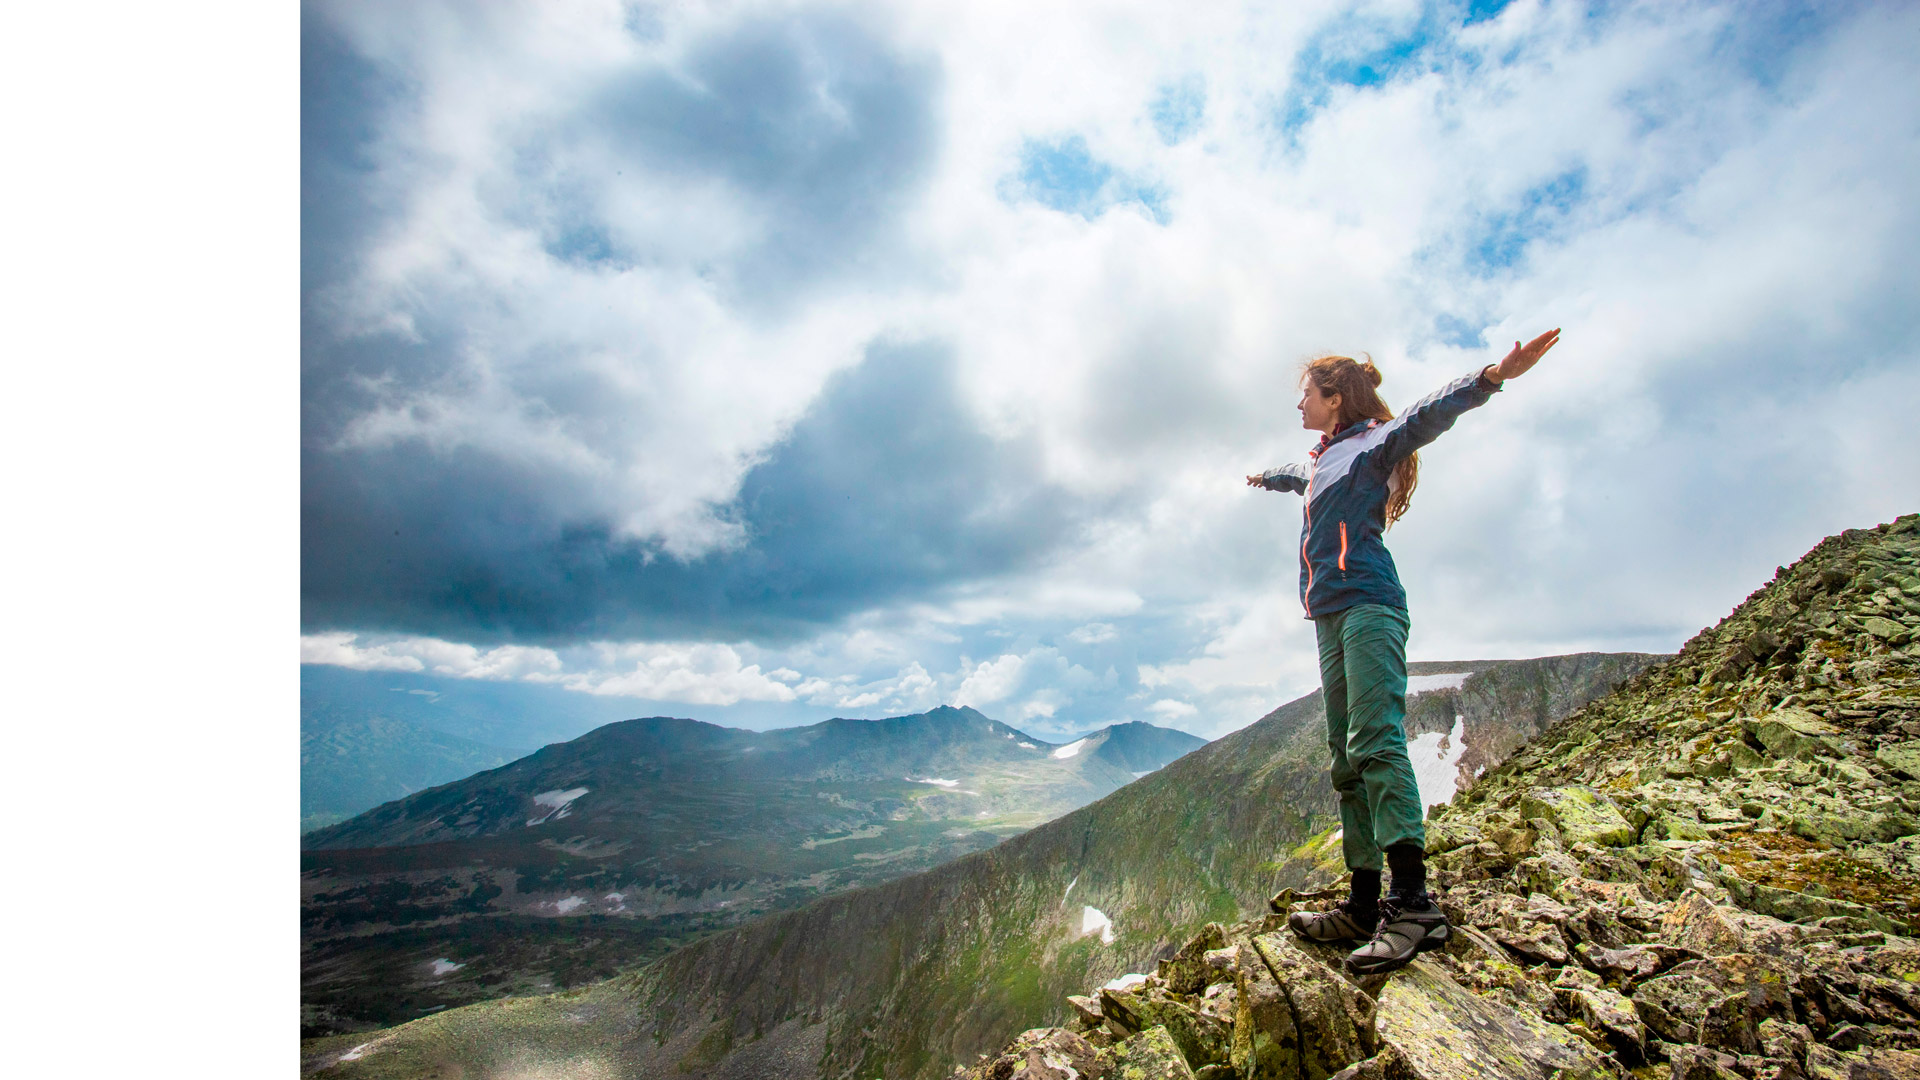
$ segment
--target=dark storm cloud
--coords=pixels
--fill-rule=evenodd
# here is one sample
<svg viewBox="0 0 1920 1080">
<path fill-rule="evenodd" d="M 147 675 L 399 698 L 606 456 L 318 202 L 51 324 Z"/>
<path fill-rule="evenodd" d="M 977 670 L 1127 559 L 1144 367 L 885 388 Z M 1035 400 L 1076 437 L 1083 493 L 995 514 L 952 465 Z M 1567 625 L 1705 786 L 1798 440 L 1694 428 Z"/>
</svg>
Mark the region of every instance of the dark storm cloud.
<svg viewBox="0 0 1920 1080">
<path fill-rule="evenodd" d="M 670 638 L 797 634 L 871 606 L 930 595 L 944 586 L 1031 565 L 1069 536 L 1085 508 L 1039 479 L 1036 448 L 987 436 L 956 397 L 950 354 L 925 345 L 874 347 L 861 365 L 832 379 L 811 409 L 765 462 L 749 472 L 728 514 L 746 529 L 744 546 L 683 563 L 645 542 L 620 537 L 605 518 L 568 516 L 568 507 L 588 501 L 562 477 L 530 472 L 470 450 L 441 455 L 417 445 L 308 454 L 303 482 L 303 616 L 309 630 L 344 628 L 428 634 L 467 641 L 521 640 L 557 644 L 596 638 Z"/>
<path fill-rule="evenodd" d="M 607 85 L 573 121 L 573 138 L 601 143 L 626 166 L 683 181 L 721 181 L 753 202 L 763 216 L 764 233 L 752 252 L 727 268 L 743 296 L 759 301 L 857 262 L 892 223 L 904 200 L 930 171 L 938 140 L 935 112 L 939 75 L 933 65 L 901 56 L 852 19 L 812 12 L 783 21 L 750 23 L 698 43 L 677 66 L 637 68 Z M 619 234 L 576 226 L 560 239 L 561 247 L 615 260 L 621 257 Z"/>
<path fill-rule="evenodd" d="M 929 171 L 937 144 L 938 68 L 895 51 L 869 27 L 837 14 L 804 13 L 723 28 L 605 75 L 563 104 L 463 128 L 497 134 L 501 145 L 448 174 L 426 114 L 435 106 L 431 40 L 357 26 L 369 13 L 316 5 L 302 10 L 303 617 L 308 626 L 435 633 L 465 640 L 702 637 L 802 629 L 874 604 L 1023 563 L 1059 535 L 1065 506 L 1030 481 L 1030 450 L 983 436 L 956 399 L 947 356 L 930 349 L 880 349 L 830 387 L 720 513 L 744 529 L 745 544 L 688 564 L 618 526 L 646 513 L 632 475 L 672 473 L 659 442 L 701 432 L 701 403 L 673 397 L 704 357 L 685 354 L 687 335 L 627 321 L 592 327 L 538 317 L 545 302 L 580 311 L 572 285 L 642 266 L 644 281 L 679 280 L 742 313 L 765 315 L 885 268 L 889 239 Z M 557 286 L 537 265 L 485 277 L 514 240 L 462 249 L 433 212 L 448 199 L 463 208 L 456 237 L 533 235 L 564 271 Z M 506 443 L 516 418 L 563 433 L 570 450 L 558 459 Z M 369 437 L 357 424 L 376 413 L 466 433 L 448 440 L 417 429 Z M 410 245 L 405 278 L 363 277 L 396 235 Z M 700 461 L 734 460 L 731 428 Z M 699 212 L 663 214 L 686 193 Z M 500 290 L 545 281 L 547 292 Z"/>
</svg>

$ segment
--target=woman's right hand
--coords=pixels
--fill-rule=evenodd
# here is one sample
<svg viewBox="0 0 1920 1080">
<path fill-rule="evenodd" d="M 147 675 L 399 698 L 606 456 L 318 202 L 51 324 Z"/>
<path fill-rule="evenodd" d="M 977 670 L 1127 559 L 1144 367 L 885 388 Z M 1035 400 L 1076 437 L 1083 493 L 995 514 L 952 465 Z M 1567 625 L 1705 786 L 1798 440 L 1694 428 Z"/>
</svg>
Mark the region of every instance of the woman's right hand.
<svg viewBox="0 0 1920 1080">
<path fill-rule="evenodd" d="M 1264 487 L 1263 477 L 1259 475 L 1247 475 L 1246 480 L 1247 486 L 1260 487 Z"/>
<path fill-rule="evenodd" d="M 1484 370 L 1489 380 L 1497 384 L 1524 374 L 1534 366 L 1544 354 L 1558 341 L 1560 329 L 1556 328 L 1525 344 L 1516 341 L 1513 350 L 1496 365 L 1490 365 Z"/>
</svg>

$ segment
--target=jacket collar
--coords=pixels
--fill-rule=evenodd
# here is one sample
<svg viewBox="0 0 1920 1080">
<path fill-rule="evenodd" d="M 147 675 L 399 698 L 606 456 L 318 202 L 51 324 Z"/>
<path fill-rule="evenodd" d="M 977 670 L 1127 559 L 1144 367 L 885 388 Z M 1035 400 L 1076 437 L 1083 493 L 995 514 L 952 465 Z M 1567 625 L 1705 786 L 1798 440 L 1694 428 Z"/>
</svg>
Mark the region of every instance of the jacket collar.
<svg viewBox="0 0 1920 1080">
<path fill-rule="evenodd" d="M 1377 425 L 1380 421 L 1368 419 L 1355 421 L 1339 426 L 1330 434 L 1323 434 L 1319 442 L 1309 453 L 1310 457 L 1317 458 L 1328 447 L 1340 441 L 1371 429 Z"/>
</svg>

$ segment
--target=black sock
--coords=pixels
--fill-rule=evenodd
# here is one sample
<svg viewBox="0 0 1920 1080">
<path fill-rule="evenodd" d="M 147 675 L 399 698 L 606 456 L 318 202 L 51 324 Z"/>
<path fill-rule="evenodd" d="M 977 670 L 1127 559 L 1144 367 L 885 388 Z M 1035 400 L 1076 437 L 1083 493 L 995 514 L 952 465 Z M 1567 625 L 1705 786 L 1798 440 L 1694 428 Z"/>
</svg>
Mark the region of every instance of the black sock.
<svg viewBox="0 0 1920 1080">
<path fill-rule="evenodd" d="M 1386 849 L 1386 857 L 1392 876 L 1391 895 L 1395 900 L 1426 900 L 1426 871 L 1423 848 L 1413 844 L 1395 844 Z"/>
<path fill-rule="evenodd" d="M 1351 891 L 1349 905 L 1353 910 L 1368 911 L 1377 908 L 1381 891 L 1382 875 L 1379 870 L 1353 870 L 1351 874 Z"/>
</svg>

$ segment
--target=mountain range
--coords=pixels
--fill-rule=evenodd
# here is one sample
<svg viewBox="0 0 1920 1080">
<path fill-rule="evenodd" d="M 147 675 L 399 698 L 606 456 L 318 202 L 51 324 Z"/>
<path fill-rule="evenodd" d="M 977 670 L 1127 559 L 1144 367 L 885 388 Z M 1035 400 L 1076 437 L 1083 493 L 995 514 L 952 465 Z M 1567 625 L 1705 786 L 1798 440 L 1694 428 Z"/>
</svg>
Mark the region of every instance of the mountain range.
<svg viewBox="0 0 1920 1080">
<path fill-rule="evenodd" d="M 1047 743 L 968 708 L 946 708 L 880 720 L 835 719 L 804 727 L 755 732 L 665 716 L 612 723 L 496 768 L 400 799 L 304 836 L 302 888 L 303 1023 L 309 1034 L 393 1022 L 470 1001 L 553 989 L 608 975 L 707 933 L 829 894 L 910 874 L 981 849 L 1098 799 L 1205 743 L 1191 734 L 1135 722 L 1103 728 L 1062 744 Z"/>
<path fill-rule="evenodd" d="M 1233 918 L 1260 905 L 1292 851 L 1332 828 L 1335 806 L 1326 780 L 1323 711 L 1315 692 L 1090 803 L 998 844 L 910 876 L 846 891 L 692 940 L 626 976 L 565 994 L 449 1010 L 445 1020 L 488 1035 L 460 1049 L 442 1041 L 441 1017 L 428 1018 L 394 1030 L 428 1038 L 418 1052 L 486 1073 L 485 1046 L 512 1044 L 541 1062 L 582 1053 L 621 1073 L 647 1075 L 683 1069 L 715 1075 L 932 1077 L 1060 1009 L 1065 992 L 1149 962 L 1208 919 Z M 1412 751 L 1430 801 L 1442 802 L 1510 749 L 1659 658 L 1644 654 L 1583 654 L 1530 660 L 1414 664 L 1409 725 Z M 341 1066 L 344 1075 L 382 1075 L 410 1056 L 385 1054 Z M 309 1043 L 315 1065 L 354 1046 L 324 1039 Z M 421 827 L 369 817 L 367 825 L 394 839 Z M 1021 748 L 994 727 L 1000 744 Z"/>
</svg>

